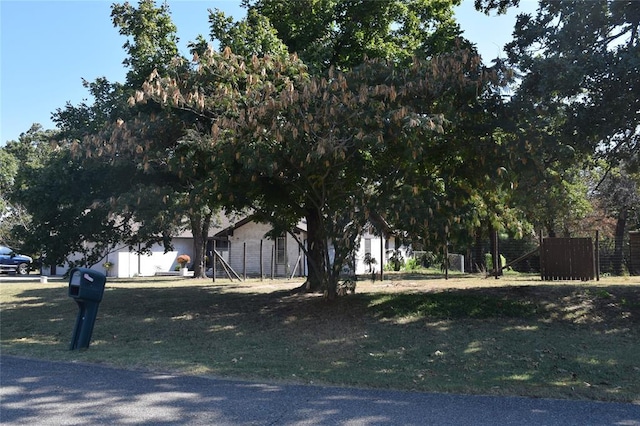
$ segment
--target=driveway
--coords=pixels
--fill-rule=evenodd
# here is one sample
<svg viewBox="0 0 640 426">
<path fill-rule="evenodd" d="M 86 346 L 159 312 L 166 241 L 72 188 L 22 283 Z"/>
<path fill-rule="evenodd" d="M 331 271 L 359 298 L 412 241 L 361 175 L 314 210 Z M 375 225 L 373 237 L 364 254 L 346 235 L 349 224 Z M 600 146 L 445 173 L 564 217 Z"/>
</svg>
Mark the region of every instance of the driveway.
<svg viewBox="0 0 640 426">
<path fill-rule="evenodd" d="M 291 425 L 595 425 L 640 425 L 640 405 L 506 397 L 452 395 L 281 384 L 216 379 L 143 371 L 122 370 L 91 364 L 52 362 L 1 356 L 0 361 L 0 422 L 3 426 L 24 425 Z"/>
</svg>

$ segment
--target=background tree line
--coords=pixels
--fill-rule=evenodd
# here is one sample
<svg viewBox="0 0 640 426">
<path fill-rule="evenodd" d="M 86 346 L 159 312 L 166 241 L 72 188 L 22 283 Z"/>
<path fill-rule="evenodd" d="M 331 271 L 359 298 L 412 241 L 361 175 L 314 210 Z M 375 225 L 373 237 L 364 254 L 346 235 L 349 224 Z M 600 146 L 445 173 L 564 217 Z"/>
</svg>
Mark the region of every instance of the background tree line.
<svg viewBox="0 0 640 426">
<path fill-rule="evenodd" d="M 127 76 L 125 82 L 110 82 L 103 78 L 84 83 L 94 102 L 63 106 L 54 113 L 55 131 L 34 127 L 0 149 L 3 218 L 0 239 L 32 253 L 41 253 L 49 264 L 62 263 L 71 252 L 83 253 L 82 263 L 93 264 L 122 244 L 142 253 L 158 242 L 170 247 L 172 234 L 188 226 L 194 233 L 195 276 L 204 276 L 207 231 L 220 212 L 251 211 L 257 219 L 273 224 L 274 236 L 291 230 L 300 218 L 307 219 L 309 275 L 305 288 L 334 294 L 340 269 L 357 247 L 358 236 L 368 223 L 392 229 L 413 245 L 436 251 L 448 243 L 469 244 L 495 230 L 520 238 L 540 229 L 553 236 L 580 233 L 587 217 L 612 218 L 617 250 L 622 250 L 623 235 L 640 223 L 638 122 L 640 85 L 638 34 L 640 15 L 632 1 L 540 1 L 536 15 L 519 15 L 506 59 L 485 64 L 453 18 L 456 1 L 398 0 L 379 1 L 311 0 L 244 0 L 247 16 L 239 22 L 217 10 L 209 11 L 210 33 L 189 43 L 190 58 L 180 54 L 168 5 L 143 0 L 136 4 L 113 4 L 111 20 L 125 40 Z M 516 6 L 518 1 L 477 0 L 476 7 L 486 13 Z"/>
</svg>

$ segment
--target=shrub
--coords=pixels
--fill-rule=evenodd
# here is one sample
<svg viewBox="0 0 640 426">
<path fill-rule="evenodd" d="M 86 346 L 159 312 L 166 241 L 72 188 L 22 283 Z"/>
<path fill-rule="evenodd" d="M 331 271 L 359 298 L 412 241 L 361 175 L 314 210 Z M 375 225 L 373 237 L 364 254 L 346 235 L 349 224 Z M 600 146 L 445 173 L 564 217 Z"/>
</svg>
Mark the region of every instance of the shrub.
<svg viewBox="0 0 640 426">
<path fill-rule="evenodd" d="M 404 265 L 404 269 L 410 271 L 414 271 L 420 268 L 421 267 L 420 263 L 418 259 L 412 257 L 406 260 Z"/>
<path fill-rule="evenodd" d="M 182 254 L 177 257 L 177 263 L 180 264 L 181 267 L 185 268 L 190 261 L 191 260 L 189 255 L 185 254 Z"/>
<path fill-rule="evenodd" d="M 404 258 L 399 250 L 392 250 L 392 255 L 389 259 L 389 261 L 387 265 L 391 267 L 393 271 L 400 271 L 400 270 L 404 264 L 405 263 Z"/>
<path fill-rule="evenodd" d="M 488 253 L 485 253 L 485 262 L 487 270 L 492 270 L 493 268 L 493 258 L 492 254 Z M 499 256 L 500 260 L 500 264 L 501 268 L 505 267 L 507 263 L 506 259 L 501 253 Z"/>
</svg>

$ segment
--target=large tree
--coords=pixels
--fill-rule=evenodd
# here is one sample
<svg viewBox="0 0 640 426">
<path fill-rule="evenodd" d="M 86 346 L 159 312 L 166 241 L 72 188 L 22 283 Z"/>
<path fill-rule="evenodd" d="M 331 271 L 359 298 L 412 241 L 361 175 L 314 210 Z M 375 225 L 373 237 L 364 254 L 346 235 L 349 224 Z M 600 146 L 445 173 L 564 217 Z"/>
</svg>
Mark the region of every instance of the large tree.
<svg viewBox="0 0 640 426">
<path fill-rule="evenodd" d="M 528 105 L 531 115 L 556 117 L 554 128 L 555 140 L 570 148 L 578 159 L 590 157 L 606 160 L 610 168 L 615 169 L 622 160 L 630 158 L 640 150 L 640 68 L 638 60 L 640 56 L 640 9 L 634 1 L 617 1 L 596 0 L 587 2 L 577 1 L 540 1 L 536 16 L 524 14 L 518 17 L 514 33 L 514 41 L 507 46 L 509 60 L 519 68 L 522 74 L 522 81 L 513 100 Z M 625 230 L 624 219 L 628 214 L 621 210 L 628 209 L 623 203 L 620 207 L 617 241 L 622 242 Z"/>
<path fill-rule="evenodd" d="M 168 106 L 209 118 L 212 128 L 203 146 L 209 149 L 210 168 L 227 171 L 217 176 L 219 190 L 227 189 L 230 204 L 253 206 L 259 218 L 270 221 L 278 231 L 290 230 L 300 217 L 306 217 L 309 230 L 308 261 L 320 282 L 310 282 L 310 287 L 322 289 L 333 296 L 341 267 L 354 249 L 358 236 L 369 217 L 371 210 L 396 189 L 387 182 L 404 178 L 402 167 L 416 168 L 411 160 L 420 157 L 430 162 L 429 152 L 438 132 L 442 133 L 448 104 L 458 92 L 475 91 L 484 76 L 478 67 L 477 57 L 463 50 L 426 61 L 415 60 L 411 66 L 398 68 L 394 63 L 382 61 L 367 62 L 348 72 L 331 71 L 325 76 L 308 75 L 304 64 L 295 57 L 254 57 L 248 61 L 227 49 L 221 55 L 212 51 L 198 57 L 194 71 L 179 78 L 163 78 L 155 75 L 145 86 L 145 99 L 164 100 Z"/>
<path fill-rule="evenodd" d="M 6 145 L 0 148 L 0 241 L 16 248 L 22 248 L 24 241 L 23 237 L 31 228 L 31 216 L 25 208 L 19 195 L 30 183 L 31 175 L 29 171 L 41 167 L 47 160 L 51 151 L 50 146 L 51 140 L 56 133 L 49 130 L 43 130 L 42 126 L 34 123 L 29 130 L 21 134 L 17 141 L 7 141 Z M 23 247 L 28 251 L 35 253 L 30 247 Z"/>
<path fill-rule="evenodd" d="M 507 175 L 500 172 L 509 166 L 508 156 L 501 155 L 500 140 L 493 133 L 497 121 L 486 120 L 502 102 L 495 93 L 479 99 L 489 78 L 478 78 L 485 70 L 479 63 L 467 64 L 470 78 L 476 78 L 476 85 L 470 90 L 456 91 L 455 84 L 439 101 L 437 107 L 426 106 L 425 110 L 446 115 L 449 124 L 440 129 L 447 132 L 428 148 L 413 150 L 410 146 L 401 152 L 406 156 L 398 156 L 389 149 L 369 151 L 366 169 L 375 169 L 379 176 L 376 186 L 385 187 L 386 199 L 369 196 L 366 209 L 352 206 L 354 211 L 382 214 L 398 227 L 418 231 L 419 238 L 444 243 L 453 230 L 460 236 L 477 220 L 491 220 L 496 225 L 512 213 L 495 196 L 500 186 L 509 183 Z M 459 37 L 460 31 L 453 17 L 452 7 L 458 2 L 392 1 L 379 2 L 313 1 L 285 3 L 265 0 L 246 2 L 251 17 L 256 11 L 268 18 L 290 51 L 298 53 L 312 75 L 326 78 L 326 71 L 333 68 L 346 71 L 359 68 L 366 58 L 381 58 L 402 68 L 409 68 L 414 57 L 429 58 L 471 45 Z M 212 36 L 219 40 L 221 48 L 229 46 L 242 52 L 262 53 L 238 43 L 236 35 L 242 30 L 219 12 L 212 16 Z M 307 219 L 311 241 L 308 254 L 313 263 L 325 262 L 315 249 L 322 246 L 316 227 L 320 221 L 316 210 L 308 209 L 302 212 Z M 311 267 L 309 279 L 312 288 L 322 284 Z M 484 161 L 472 163 L 478 167 L 463 164 L 470 156 Z M 379 83 L 375 76 L 368 76 L 370 85 Z M 284 186 L 273 192 L 278 194 L 291 190 Z M 287 120 L 303 126 L 295 115 Z M 502 219 L 496 219 L 495 210 L 503 210 Z M 358 191 L 366 193 L 372 189 L 361 187 Z M 473 135 L 474 130 L 480 131 L 481 135 Z M 355 162 L 352 170 L 359 171 Z M 352 199 L 345 197 L 342 203 Z"/>
<path fill-rule="evenodd" d="M 617 275 L 623 274 L 623 267 L 625 231 L 628 223 L 638 225 L 637 218 L 640 208 L 640 174 L 636 163 L 640 155 L 636 154 L 636 156 L 624 162 L 620 166 L 613 169 L 607 169 L 594 191 L 597 197 L 602 203 L 608 216 L 614 218 L 616 222 L 615 233 L 615 244 L 612 262 L 613 272 Z"/>
<path fill-rule="evenodd" d="M 176 26 L 172 23 L 168 4 L 157 6 L 151 0 L 140 0 L 137 6 L 127 3 L 112 5 L 112 22 L 126 38 L 123 47 L 127 54 L 123 64 L 129 69 L 125 83 L 112 83 L 101 77 L 93 82 L 84 82 L 93 99 L 92 103 L 84 102 L 76 106 L 68 104 L 53 115 L 60 130 L 60 145 L 69 149 L 74 155 L 71 160 L 85 166 L 75 171 L 81 175 L 91 168 L 106 164 L 128 178 L 121 186 L 112 181 L 110 193 L 102 193 L 101 203 L 111 209 L 103 212 L 109 216 L 120 216 L 137 224 L 131 228 L 131 235 L 124 235 L 123 242 L 133 249 L 147 249 L 150 244 L 162 241 L 168 250 L 171 246 L 171 235 L 177 230 L 190 227 L 194 236 L 194 276 L 203 277 L 205 273 L 204 263 L 206 238 L 215 203 L 205 175 L 198 175 L 191 159 L 185 162 L 184 147 L 189 145 L 189 128 L 198 128 L 197 118 L 173 115 L 156 103 L 137 105 L 130 101 L 135 91 L 153 71 L 165 75 L 167 69 L 175 69 L 175 63 L 180 61 L 177 45 Z M 105 218 L 105 224 L 111 223 Z"/>
<path fill-rule="evenodd" d="M 605 157 L 614 164 L 638 151 L 640 138 L 638 130 L 640 105 L 640 68 L 637 63 L 640 52 L 640 13 L 634 1 L 610 1 L 600 0 L 587 2 L 573 1 L 541 1 L 536 16 L 519 15 L 514 33 L 515 40 L 507 46 L 509 60 L 522 71 L 522 82 L 516 94 L 517 99 L 528 100 L 532 107 L 546 114 L 561 114 L 564 120 L 558 124 L 559 135 L 576 150 Z"/>
<path fill-rule="evenodd" d="M 9 192 L 13 189 L 16 175 L 18 171 L 18 161 L 13 154 L 3 147 L 0 147 L 0 218 L 4 219 L 8 215 L 11 209 L 8 197 Z M 3 240 L 4 231 L 0 236 L 0 240 Z"/>
</svg>

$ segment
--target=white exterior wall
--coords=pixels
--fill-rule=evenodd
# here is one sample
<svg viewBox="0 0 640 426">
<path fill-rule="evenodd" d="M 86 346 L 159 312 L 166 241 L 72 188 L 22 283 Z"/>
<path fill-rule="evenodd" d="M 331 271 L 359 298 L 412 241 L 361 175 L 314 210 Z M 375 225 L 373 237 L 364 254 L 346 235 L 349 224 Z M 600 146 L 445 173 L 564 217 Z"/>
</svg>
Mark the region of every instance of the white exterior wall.
<svg viewBox="0 0 640 426">
<path fill-rule="evenodd" d="M 277 264 L 274 260 L 275 241 L 264 236 L 272 228 L 267 224 L 249 222 L 233 230 L 233 235 L 229 237 L 229 251 L 221 253 L 238 275 L 259 276 L 261 272 L 266 278 L 272 275 L 272 261 L 275 267 L 273 276 L 307 276 L 308 268 L 304 254 L 293 237 L 286 233 L 286 264 Z M 119 277 L 152 276 L 156 274 L 175 271 L 177 255 L 188 254 L 193 261 L 193 239 L 184 237 L 172 239 L 174 250 L 165 253 L 162 245 L 153 245 L 151 254 L 140 255 L 123 248 L 111 254 L 92 268 L 105 273 L 103 265 L 107 260 L 114 264 L 109 272 L 108 277 Z M 391 254 L 389 251 L 396 248 L 395 238 L 391 237 L 386 241 L 386 245 L 382 248 L 383 241 L 380 236 L 364 232 L 356 255 L 356 275 L 369 274 L 369 267 L 364 264 L 365 246 L 365 239 L 371 239 L 371 256 L 377 260 L 373 267 L 377 273 L 386 265 Z M 57 266 L 56 275 L 62 275 L 67 272 L 69 265 Z M 260 244 L 262 240 L 262 270 L 260 266 Z M 303 231 L 299 238 L 306 244 L 306 236 Z M 49 275 L 49 268 L 43 268 L 43 275 Z M 71 256 L 71 260 L 80 258 Z M 401 249 L 406 260 L 406 253 Z"/>
<path fill-rule="evenodd" d="M 96 264 L 89 266 L 90 268 L 104 273 L 105 271 L 103 264 L 108 261 L 114 264 L 108 274 L 109 277 L 113 277 L 124 278 L 138 276 L 152 276 L 159 272 L 167 272 L 174 271 L 177 264 L 176 259 L 181 254 L 188 254 L 193 260 L 193 243 L 191 238 L 175 238 L 171 241 L 175 249 L 166 253 L 165 254 L 163 245 L 157 244 L 152 247 L 150 254 L 139 255 L 125 247 L 109 254 L 107 257 Z M 56 275 L 64 275 L 69 269 L 69 264 L 56 266 Z M 50 268 L 43 266 L 43 275 L 50 275 Z M 81 256 L 73 255 L 69 257 L 69 261 L 78 260 Z"/>
<path fill-rule="evenodd" d="M 375 235 L 365 231 L 360 240 L 360 246 L 356 254 L 356 275 L 369 274 L 369 265 L 364 264 L 365 246 L 365 239 L 371 239 L 371 255 L 376 261 L 375 265 L 371 265 L 371 271 L 375 270 L 378 274 L 388 262 L 392 254 L 390 250 L 396 250 L 396 242 L 395 237 L 381 238 L 380 235 Z"/>
<path fill-rule="evenodd" d="M 164 248 L 161 244 L 154 245 L 151 249 L 151 253 L 139 255 L 135 251 L 130 252 L 128 248 L 124 248 L 114 253 L 109 254 L 108 260 L 114 264 L 108 276 L 122 278 L 140 276 L 152 276 L 160 272 L 168 272 L 175 271 L 177 264 L 176 258 L 182 254 L 188 254 L 193 260 L 193 244 L 191 239 L 187 238 L 173 238 L 172 243 L 174 249 L 165 253 Z M 101 265 L 104 261 L 95 269 L 103 269 Z"/>
<path fill-rule="evenodd" d="M 369 266 L 364 263 L 365 253 L 365 240 L 370 238 L 371 244 L 371 256 L 375 259 L 376 263 L 370 267 L 378 273 L 389 258 L 386 252 L 387 248 L 382 249 L 383 240 L 379 235 L 375 235 L 365 232 L 361 238 L 359 248 L 356 255 L 356 274 L 369 274 Z M 385 253 L 384 254 L 381 260 L 381 253 Z"/>
<path fill-rule="evenodd" d="M 245 273 L 249 276 L 259 276 L 261 272 L 266 277 L 271 276 L 273 267 L 273 276 L 291 276 L 295 269 L 295 276 L 301 276 L 306 275 L 306 267 L 302 259 L 298 261 L 300 250 L 296 241 L 287 233 L 286 238 L 286 264 L 277 264 L 275 260 L 275 240 L 267 239 L 264 235 L 272 229 L 268 224 L 250 222 L 233 230 L 233 236 L 229 236 L 229 264 L 241 276 Z M 260 266 L 260 254 L 261 240 L 262 242 L 262 270 Z"/>
<path fill-rule="evenodd" d="M 114 265 L 109 276 L 119 277 L 152 276 L 159 272 L 170 272 L 175 270 L 178 265 L 176 260 L 179 255 L 187 253 L 193 261 L 193 243 L 191 239 L 185 238 L 173 238 L 172 243 L 174 249 L 165 253 L 164 248 L 161 244 L 157 244 L 152 247 L 150 254 L 145 254 L 139 255 L 134 252 L 129 252 L 127 248 L 109 255 L 109 259 Z"/>
</svg>

